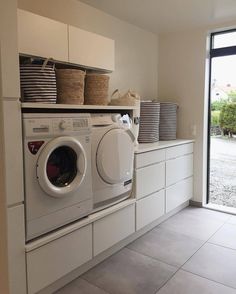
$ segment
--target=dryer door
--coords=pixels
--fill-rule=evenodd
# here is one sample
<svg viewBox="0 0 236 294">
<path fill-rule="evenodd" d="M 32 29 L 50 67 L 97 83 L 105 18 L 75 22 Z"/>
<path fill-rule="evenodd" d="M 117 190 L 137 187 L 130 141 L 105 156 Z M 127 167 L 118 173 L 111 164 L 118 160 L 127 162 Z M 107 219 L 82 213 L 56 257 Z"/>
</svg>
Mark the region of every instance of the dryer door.
<svg viewBox="0 0 236 294">
<path fill-rule="evenodd" d="M 87 166 L 86 156 L 83 148 L 79 141 L 72 137 L 58 137 L 58 138 L 51 140 L 42 150 L 39 156 L 37 164 L 37 178 L 40 185 L 43 190 L 49 195 L 58 198 L 65 197 L 73 192 L 77 190 L 83 181 L 86 172 Z"/>
<path fill-rule="evenodd" d="M 133 169 L 134 147 L 134 138 L 132 133 L 128 130 L 120 129 L 118 128 L 109 130 L 102 138 L 98 146 L 96 157 L 97 169 L 100 176 L 106 183 L 111 184 L 116 184 L 121 183 L 132 178 Z"/>
</svg>

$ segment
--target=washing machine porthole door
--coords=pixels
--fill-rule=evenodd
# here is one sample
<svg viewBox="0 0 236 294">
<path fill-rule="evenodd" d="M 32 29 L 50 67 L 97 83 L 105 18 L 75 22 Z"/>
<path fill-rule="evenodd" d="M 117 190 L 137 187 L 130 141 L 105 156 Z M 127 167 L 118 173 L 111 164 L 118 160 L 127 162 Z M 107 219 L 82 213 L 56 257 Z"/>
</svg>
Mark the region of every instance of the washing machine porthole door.
<svg viewBox="0 0 236 294">
<path fill-rule="evenodd" d="M 97 169 L 100 176 L 106 183 L 111 184 L 116 184 L 124 182 L 132 178 L 133 169 L 134 147 L 134 141 L 132 133 L 123 129 L 115 128 L 107 132 L 102 138 L 98 146 L 97 150 L 96 159 Z"/>
<path fill-rule="evenodd" d="M 83 181 L 86 171 L 87 166 L 85 153 L 83 148 L 81 144 L 75 138 L 71 137 L 59 137 L 49 142 L 42 150 L 39 156 L 37 164 L 37 178 L 40 185 L 43 190 L 49 195 L 58 198 L 65 197 L 71 193 L 77 190 Z"/>
</svg>

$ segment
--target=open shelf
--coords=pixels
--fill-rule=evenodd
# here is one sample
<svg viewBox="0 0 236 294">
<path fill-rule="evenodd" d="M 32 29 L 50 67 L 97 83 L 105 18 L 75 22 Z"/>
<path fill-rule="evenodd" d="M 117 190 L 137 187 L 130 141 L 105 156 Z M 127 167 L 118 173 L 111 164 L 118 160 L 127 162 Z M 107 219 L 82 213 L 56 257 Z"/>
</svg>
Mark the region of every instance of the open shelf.
<svg viewBox="0 0 236 294">
<path fill-rule="evenodd" d="M 99 105 L 81 105 L 61 104 L 56 104 L 36 103 L 23 103 L 25 102 L 21 103 L 21 108 L 24 109 L 56 109 L 61 110 L 65 109 L 70 110 L 137 110 L 138 108 L 138 106 L 119 106 Z"/>
</svg>

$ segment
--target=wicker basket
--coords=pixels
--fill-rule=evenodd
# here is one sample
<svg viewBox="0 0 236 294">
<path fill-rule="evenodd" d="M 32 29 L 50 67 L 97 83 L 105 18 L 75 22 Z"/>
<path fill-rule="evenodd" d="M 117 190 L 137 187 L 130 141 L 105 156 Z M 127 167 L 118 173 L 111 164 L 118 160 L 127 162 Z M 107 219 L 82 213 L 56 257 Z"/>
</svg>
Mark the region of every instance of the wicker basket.
<svg viewBox="0 0 236 294">
<path fill-rule="evenodd" d="M 87 76 L 86 74 L 85 87 L 85 94 L 84 92 L 85 98 L 85 104 L 92 105 L 107 105 L 108 103 L 108 96 L 109 80 L 109 76 L 101 74 L 88 74 Z"/>
<path fill-rule="evenodd" d="M 85 72 L 75 69 L 57 69 L 56 71 L 57 89 L 57 103 L 62 104 L 77 104 L 79 105 L 84 104 L 84 86 Z"/>
</svg>

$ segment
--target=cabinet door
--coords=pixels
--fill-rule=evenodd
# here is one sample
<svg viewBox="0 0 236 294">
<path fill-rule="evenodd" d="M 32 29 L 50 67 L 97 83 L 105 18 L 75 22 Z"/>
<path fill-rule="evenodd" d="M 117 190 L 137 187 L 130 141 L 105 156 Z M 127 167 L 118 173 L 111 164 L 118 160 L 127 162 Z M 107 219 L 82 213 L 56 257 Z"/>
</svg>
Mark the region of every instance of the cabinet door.
<svg viewBox="0 0 236 294">
<path fill-rule="evenodd" d="M 179 181 L 185 178 L 189 177 L 193 175 L 193 154 L 189 154 L 191 155 L 186 155 L 175 159 L 169 160 L 166 163 L 166 185 L 167 187 L 178 182 Z"/>
<path fill-rule="evenodd" d="M 162 190 L 142 199 L 136 202 L 136 230 L 138 230 L 151 223 L 156 220 L 163 215 L 164 215 L 165 209 L 165 194 L 164 190 Z"/>
<path fill-rule="evenodd" d="M 142 153 L 138 154 L 135 154 L 135 167 L 136 169 L 147 166 L 152 164 L 161 162 L 165 160 L 165 149 L 160 149 L 162 150 L 156 150 Z"/>
<path fill-rule="evenodd" d="M 189 178 L 188 178 L 179 182 L 178 183 L 167 188 L 166 189 L 166 213 L 174 209 L 185 202 L 191 198 L 192 198 L 193 190 L 193 178 L 191 177 Z"/>
<path fill-rule="evenodd" d="M 67 25 L 26 11 L 18 9 L 18 47 L 19 53 L 48 58 L 51 57 L 56 60 L 68 62 L 68 32 Z"/>
<path fill-rule="evenodd" d="M 165 182 L 165 164 L 166 163 L 162 162 L 160 163 L 141 168 L 135 171 L 135 196 L 138 200 L 139 199 L 155 192 L 164 188 Z"/>
<path fill-rule="evenodd" d="M 86 66 L 94 68 L 109 70 L 114 70 L 114 40 L 92 33 L 69 25 L 69 62 Z"/>
<path fill-rule="evenodd" d="M 185 144 L 168 148 L 166 150 L 166 160 L 176 158 L 185 155 L 193 153 L 193 143 L 187 143 L 189 144 Z"/>
<path fill-rule="evenodd" d="M 133 204 L 126 207 L 99 220 L 94 222 L 93 232 L 93 236 L 94 254 L 95 256 L 105 250 L 122 240 L 130 235 L 135 232 L 135 205 Z"/>
<path fill-rule="evenodd" d="M 31 294 L 36 293 L 40 290 L 49 285 L 70 272 L 91 259 L 92 259 L 92 225 L 89 225 L 51 242 L 30 252 L 27 253 L 27 265 L 28 287 L 28 293 Z"/>
</svg>

